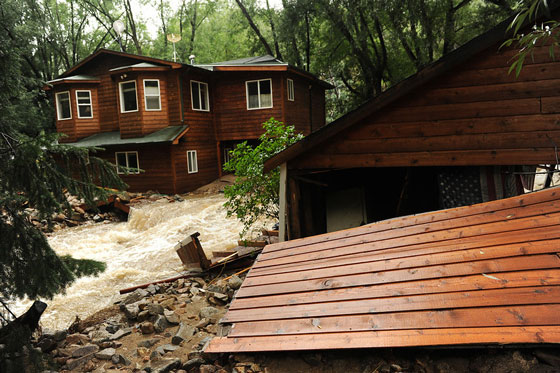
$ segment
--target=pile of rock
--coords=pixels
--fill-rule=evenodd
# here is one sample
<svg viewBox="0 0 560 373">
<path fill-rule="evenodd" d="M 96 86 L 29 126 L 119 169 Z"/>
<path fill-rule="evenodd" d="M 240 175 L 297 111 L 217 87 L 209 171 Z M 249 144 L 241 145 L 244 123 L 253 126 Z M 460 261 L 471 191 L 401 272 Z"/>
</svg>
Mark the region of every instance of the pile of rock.
<svg viewBox="0 0 560 373">
<path fill-rule="evenodd" d="M 201 277 L 180 279 L 172 283 L 152 285 L 145 289 L 138 289 L 127 295 L 106 315 L 97 323 L 86 320 L 76 322 L 66 331 L 44 331 L 35 345 L 45 353 L 49 353 L 56 364 L 64 371 L 94 371 L 98 373 L 119 369 L 150 372 L 226 372 L 223 366 L 230 363 L 221 361 L 219 357 L 206 356 L 202 351 L 205 344 L 220 331 L 218 323 L 234 293 L 241 285 L 242 279 L 235 275 L 228 279 L 213 282 Z M 241 365 L 238 371 L 248 372 Z"/>
</svg>

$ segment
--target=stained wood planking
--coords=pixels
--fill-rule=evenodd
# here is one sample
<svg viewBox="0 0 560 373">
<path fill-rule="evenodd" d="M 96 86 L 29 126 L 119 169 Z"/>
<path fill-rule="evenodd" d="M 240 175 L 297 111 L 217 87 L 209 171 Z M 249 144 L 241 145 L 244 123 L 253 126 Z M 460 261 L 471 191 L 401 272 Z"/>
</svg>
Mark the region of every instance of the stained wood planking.
<svg viewBox="0 0 560 373">
<path fill-rule="evenodd" d="M 449 310 L 411 311 L 396 313 L 333 316 L 313 318 L 292 319 L 288 322 L 281 320 L 245 322 L 237 322 L 228 336 L 233 337 L 261 336 L 274 334 L 279 335 L 359 331 L 378 330 L 429 329 L 444 328 L 491 327 L 497 324 L 505 326 L 515 326 L 530 325 L 537 326 L 560 325 L 560 304 L 548 304 L 544 305 L 528 305 L 497 307 L 486 307 L 477 309 L 475 314 L 470 308 Z"/>
<path fill-rule="evenodd" d="M 494 202 L 395 219 L 344 231 L 271 245 L 265 248 L 236 295 L 221 323 L 234 323 L 229 336 L 212 341 L 206 352 L 256 351 L 292 349 L 308 349 L 434 345 L 483 343 L 559 343 L 560 323 L 560 242 L 559 197 L 554 189 Z M 456 337 L 448 341 L 449 333 Z"/>
<path fill-rule="evenodd" d="M 458 292 L 476 290 L 527 287 L 543 285 L 560 285 L 560 269 L 541 269 L 535 270 L 508 272 L 500 273 L 499 278 L 495 276 L 485 276 L 481 274 L 445 278 L 410 281 L 399 283 L 381 284 L 333 289 L 326 291 L 315 291 L 263 296 L 257 298 L 249 297 L 245 298 L 239 297 L 231 304 L 229 309 L 261 308 L 263 307 L 317 303 L 332 302 L 361 299 L 391 297 L 422 294 L 431 294 L 449 292 Z"/>
<path fill-rule="evenodd" d="M 349 349 L 379 347 L 391 347 L 440 346 L 455 345 L 494 344 L 498 345 L 524 343 L 560 343 L 560 329 L 556 326 L 542 326 L 532 327 L 524 326 L 522 327 L 461 328 L 425 329 L 378 331 L 370 331 L 347 333 L 325 333 L 325 335 L 310 334 L 285 336 L 279 335 L 243 338 L 215 338 L 204 351 L 208 353 L 229 352 L 252 352 L 298 350 L 323 350 L 344 348 Z"/>
</svg>

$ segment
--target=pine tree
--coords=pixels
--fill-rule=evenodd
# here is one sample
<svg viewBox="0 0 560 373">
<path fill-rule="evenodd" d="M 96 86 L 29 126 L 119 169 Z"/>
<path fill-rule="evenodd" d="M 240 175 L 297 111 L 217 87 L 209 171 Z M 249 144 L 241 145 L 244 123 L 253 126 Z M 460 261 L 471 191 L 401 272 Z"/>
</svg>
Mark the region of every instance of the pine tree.
<svg viewBox="0 0 560 373">
<path fill-rule="evenodd" d="M 92 155 L 91 149 L 83 149 L 58 144 L 58 134 L 53 133 L 52 108 L 41 88 L 44 83 L 40 71 L 36 69 L 35 57 L 38 28 L 33 26 L 22 2 L 7 0 L 0 3 L 0 107 L 0 299 L 27 296 L 32 299 L 38 297 L 50 297 L 63 290 L 66 285 L 74 279 L 72 271 L 56 254 L 49 245 L 45 237 L 32 223 L 28 212 L 30 207 L 39 211 L 39 219 L 48 221 L 57 213 L 70 208 L 65 196 L 66 192 L 84 199 L 87 204 L 93 204 L 96 199 L 106 197 L 107 192 L 99 186 L 110 186 L 122 189 L 125 185 L 116 174 L 113 165 Z"/>
</svg>

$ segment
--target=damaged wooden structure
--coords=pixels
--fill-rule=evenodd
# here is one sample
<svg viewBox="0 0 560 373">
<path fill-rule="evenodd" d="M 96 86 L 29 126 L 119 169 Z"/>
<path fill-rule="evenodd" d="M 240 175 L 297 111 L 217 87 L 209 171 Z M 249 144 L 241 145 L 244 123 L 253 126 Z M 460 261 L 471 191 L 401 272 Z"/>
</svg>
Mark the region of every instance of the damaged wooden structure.
<svg viewBox="0 0 560 373">
<path fill-rule="evenodd" d="M 248 274 L 221 323 L 231 327 L 227 336 L 214 338 L 204 350 L 209 353 L 388 347 L 560 343 L 560 187 L 480 204 L 397 218 L 346 230 L 266 246 Z"/>
<path fill-rule="evenodd" d="M 280 240 L 305 237 L 357 226 L 395 217 L 484 202 L 520 194 L 533 185 L 528 175 L 539 165 L 557 165 L 560 140 L 560 61 L 551 59 L 548 45 L 535 47 L 532 58 L 527 58 L 519 77 L 507 72 L 518 50 L 514 47 L 499 49 L 506 38 L 510 19 L 460 47 L 337 120 L 315 131 L 265 163 L 266 171 L 281 166 Z M 558 2 L 550 5 L 557 15 Z"/>
</svg>

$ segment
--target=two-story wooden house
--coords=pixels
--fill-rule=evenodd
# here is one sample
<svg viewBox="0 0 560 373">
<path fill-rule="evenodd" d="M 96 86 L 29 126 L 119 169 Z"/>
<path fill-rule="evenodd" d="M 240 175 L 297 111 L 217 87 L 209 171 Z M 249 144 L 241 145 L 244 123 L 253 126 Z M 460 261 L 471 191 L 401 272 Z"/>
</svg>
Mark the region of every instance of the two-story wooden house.
<svg viewBox="0 0 560 373">
<path fill-rule="evenodd" d="M 178 193 L 190 191 L 217 178 L 229 150 L 238 142 L 245 140 L 257 140 L 262 133 L 262 123 L 271 117 L 296 127 L 298 131 L 306 135 L 325 124 L 325 91 L 330 85 L 307 73 L 269 56 L 250 58 L 207 65 L 191 65 L 102 49 L 91 55 L 48 84 L 47 88 L 52 91 L 56 112 L 57 131 L 67 135 L 59 141 L 82 147 L 91 146 L 104 148 L 98 155 L 116 164 L 117 170 L 132 191 L 156 190 L 162 193 Z M 124 167 L 129 167 L 129 173 L 124 172 Z"/>
</svg>

